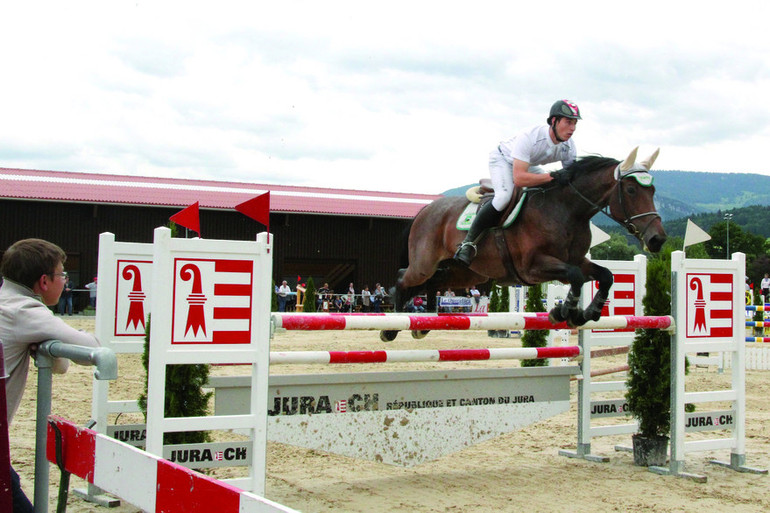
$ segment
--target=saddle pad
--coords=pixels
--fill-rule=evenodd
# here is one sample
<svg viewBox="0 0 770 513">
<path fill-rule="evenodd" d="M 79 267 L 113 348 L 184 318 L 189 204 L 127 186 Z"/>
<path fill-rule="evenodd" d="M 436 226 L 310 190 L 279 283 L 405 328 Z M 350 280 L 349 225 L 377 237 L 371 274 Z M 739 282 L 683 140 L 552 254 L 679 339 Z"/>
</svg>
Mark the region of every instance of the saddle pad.
<svg viewBox="0 0 770 513">
<path fill-rule="evenodd" d="M 456 228 L 461 231 L 467 231 L 469 230 L 476 215 L 478 204 L 469 202 L 467 206 L 459 216 L 456 224 Z M 522 208 L 527 196 L 527 191 L 524 191 L 521 196 L 520 200 L 502 225 L 505 228 L 509 227 L 514 221 Z"/>
</svg>

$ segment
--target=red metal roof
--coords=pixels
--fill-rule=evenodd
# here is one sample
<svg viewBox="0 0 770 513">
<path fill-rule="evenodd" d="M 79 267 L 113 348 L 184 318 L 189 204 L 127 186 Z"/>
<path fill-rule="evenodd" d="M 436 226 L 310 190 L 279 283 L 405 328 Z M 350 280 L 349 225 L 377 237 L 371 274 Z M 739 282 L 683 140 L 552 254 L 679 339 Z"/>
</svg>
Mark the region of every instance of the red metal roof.
<svg viewBox="0 0 770 513">
<path fill-rule="evenodd" d="M 185 207 L 198 202 L 201 209 L 232 209 L 236 205 L 270 190 L 270 212 L 301 213 L 382 217 L 411 218 L 424 206 L 441 196 L 435 195 L 363 191 L 234 182 L 158 178 L 101 174 L 0 168 L 0 198 L 87 203 L 98 203 L 176 207 Z"/>
</svg>

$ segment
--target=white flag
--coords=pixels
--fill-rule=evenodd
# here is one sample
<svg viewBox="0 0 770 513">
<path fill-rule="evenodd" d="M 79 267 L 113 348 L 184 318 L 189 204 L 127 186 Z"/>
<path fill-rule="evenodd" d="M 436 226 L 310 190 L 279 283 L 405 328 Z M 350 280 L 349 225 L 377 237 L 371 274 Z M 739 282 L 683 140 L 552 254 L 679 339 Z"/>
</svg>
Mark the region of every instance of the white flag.
<svg viewBox="0 0 770 513">
<path fill-rule="evenodd" d="M 606 241 L 610 240 L 611 236 L 596 226 L 592 223 L 590 223 L 591 237 L 591 242 L 590 247 L 593 247 Z"/>
<path fill-rule="evenodd" d="M 712 238 L 709 234 L 699 227 L 688 218 L 683 248 L 702 242 L 708 241 Z"/>
</svg>

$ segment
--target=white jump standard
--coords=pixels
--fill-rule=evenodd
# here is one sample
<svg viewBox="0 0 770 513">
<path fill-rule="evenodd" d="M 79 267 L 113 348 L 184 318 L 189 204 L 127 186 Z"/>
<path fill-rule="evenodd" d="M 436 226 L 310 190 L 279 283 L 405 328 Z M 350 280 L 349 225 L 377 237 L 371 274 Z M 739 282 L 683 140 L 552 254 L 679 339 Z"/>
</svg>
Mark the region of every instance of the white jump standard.
<svg viewBox="0 0 770 513">
<path fill-rule="evenodd" d="M 730 449 L 730 462 L 714 460 L 710 462 L 736 471 L 766 474 L 766 470 L 746 466 L 745 441 L 745 373 L 744 310 L 745 254 L 735 252 L 731 260 L 713 260 L 685 259 L 683 251 L 672 252 L 672 315 L 682 320 L 671 340 L 671 431 L 670 462 L 668 467 L 650 467 L 650 471 L 706 481 L 706 477 L 685 472 L 685 453 L 690 452 L 723 449 Z M 685 361 L 687 353 L 722 352 L 730 354 L 732 359 L 731 386 L 727 389 L 703 392 L 686 392 Z M 686 403 L 701 404 L 710 402 L 730 402 L 731 406 L 727 411 L 699 411 L 695 414 L 685 414 Z M 686 433 L 726 429 L 730 436 L 703 440 L 686 440 Z M 691 422 L 694 415 L 701 417 L 705 422 Z M 714 418 L 728 421 L 723 424 L 713 422 Z"/>
</svg>

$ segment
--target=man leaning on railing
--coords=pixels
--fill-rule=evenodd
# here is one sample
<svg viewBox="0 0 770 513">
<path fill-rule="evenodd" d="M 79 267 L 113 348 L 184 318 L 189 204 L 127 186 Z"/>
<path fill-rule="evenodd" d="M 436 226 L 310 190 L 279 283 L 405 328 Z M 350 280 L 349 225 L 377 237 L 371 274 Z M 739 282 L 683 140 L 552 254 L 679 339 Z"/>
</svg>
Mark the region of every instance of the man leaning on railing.
<svg viewBox="0 0 770 513">
<path fill-rule="evenodd" d="M 74 329 L 52 313 L 48 306 L 56 305 L 62 292 L 67 274 L 63 267 L 66 257 L 64 251 L 55 244 L 39 239 L 25 239 L 15 243 L 6 250 L 0 263 L 0 273 L 3 277 L 3 283 L 0 289 L 0 338 L 4 351 L 4 363 L 8 378 L 6 384 L 7 406 L 7 417 L 9 426 L 21 402 L 27 378 L 31 354 L 36 350 L 38 344 L 50 339 L 57 339 L 66 344 L 94 347 L 101 345 L 93 335 Z M 33 512 L 32 505 L 21 489 L 18 475 L 11 468 L 14 512 Z M 69 360 L 57 357 L 51 366 L 54 373 L 65 373 L 69 365 Z"/>
</svg>

